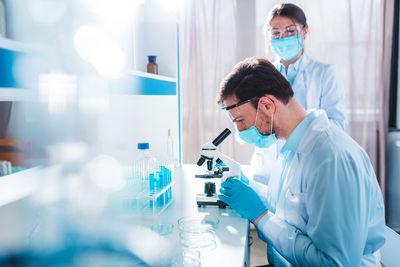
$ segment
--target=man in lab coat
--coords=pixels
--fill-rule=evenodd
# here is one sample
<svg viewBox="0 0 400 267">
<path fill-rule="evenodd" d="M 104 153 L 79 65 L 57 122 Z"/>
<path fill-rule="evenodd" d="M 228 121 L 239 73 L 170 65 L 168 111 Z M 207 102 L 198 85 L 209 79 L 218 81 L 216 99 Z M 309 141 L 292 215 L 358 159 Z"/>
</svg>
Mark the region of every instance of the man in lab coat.
<svg viewBox="0 0 400 267">
<path fill-rule="evenodd" d="M 241 139 L 258 147 L 270 147 L 279 139 L 287 141 L 280 151 L 283 163 L 283 169 L 274 194 L 270 193 L 269 187 L 245 179 L 231 178 L 221 184 L 220 199 L 228 204 L 242 216 L 249 219 L 257 228 L 260 238 L 269 243 L 273 249 L 268 251 L 268 260 L 276 266 L 379 266 L 380 255 L 379 250 L 385 242 L 384 229 L 384 207 L 381 193 L 371 164 L 365 151 L 343 131 L 329 123 L 326 113 L 322 110 L 305 111 L 294 98 L 290 84 L 269 61 L 261 58 L 250 58 L 238 63 L 221 84 L 219 102 L 231 118 Z"/>
</svg>

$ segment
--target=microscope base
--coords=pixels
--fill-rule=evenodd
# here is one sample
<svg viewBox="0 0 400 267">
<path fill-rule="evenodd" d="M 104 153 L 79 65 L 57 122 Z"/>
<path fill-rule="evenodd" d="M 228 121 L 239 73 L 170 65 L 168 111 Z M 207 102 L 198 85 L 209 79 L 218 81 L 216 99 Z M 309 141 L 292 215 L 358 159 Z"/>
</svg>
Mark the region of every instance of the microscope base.
<svg viewBox="0 0 400 267">
<path fill-rule="evenodd" d="M 196 200 L 198 207 L 200 207 L 210 205 L 217 206 L 220 208 L 226 208 L 228 205 L 224 202 L 218 199 L 217 195 L 215 194 L 211 196 L 207 196 L 206 194 L 199 194 L 197 195 L 196 196 Z"/>
</svg>

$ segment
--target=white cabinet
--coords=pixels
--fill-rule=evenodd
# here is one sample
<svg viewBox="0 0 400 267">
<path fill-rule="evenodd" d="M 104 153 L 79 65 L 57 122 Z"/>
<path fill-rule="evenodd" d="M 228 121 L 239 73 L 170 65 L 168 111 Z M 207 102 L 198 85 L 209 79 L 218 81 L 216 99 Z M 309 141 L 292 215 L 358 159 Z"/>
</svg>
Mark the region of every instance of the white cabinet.
<svg viewBox="0 0 400 267">
<path fill-rule="evenodd" d="M 134 68 L 121 78 L 111 82 L 111 93 L 109 113 L 102 117 L 100 123 L 100 142 L 108 145 L 118 158 L 129 160 L 135 158 L 136 147 L 138 142 L 150 142 L 150 152 L 156 157 L 164 158 L 166 154 L 168 132 L 170 128 L 174 143 L 175 158 L 180 164 L 181 160 L 181 128 L 179 52 L 179 26 L 174 17 L 160 7 L 155 8 L 151 1 L 141 7 L 138 11 L 138 16 L 132 28 L 132 35 L 127 40 L 132 43 L 124 46 L 132 48 L 126 52 L 132 60 L 129 64 Z M 145 73 L 149 55 L 157 55 L 158 75 Z M 145 16 L 151 12 L 152 16 Z"/>
<path fill-rule="evenodd" d="M 122 159 L 134 159 L 137 142 L 149 142 L 151 150 L 155 156 L 162 158 L 166 155 L 166 142 L 169 128 L 173 136 L 175 157 L 177 161 L 181 163 L 181 135 L 179 49 L 179 26 L 174 13 L 158 5 L 163 1 L 156 1 L 148 0 L 138 8 L 134 21 L 122 42 L 121 47 L 126 56 L 127 69 L 122 77 L 116 78 L 104 79 L 108 84 L 110 94 L 107 112 L 99 116 L 97 129 L 99 144 L 108 147 L 104 151 L 110 151 Z M 39 92 L 37 79 L 28 85 L 34 89 L 23 87 L 16 78 L 16 62 L 18 58 L 28 52 L 29 48 L 20 43 L 2 38 L 0 42 L 0 66 L 2 74 L 0 76 L 0 101 L 39 100 Z M 157 56 L 158 71 L 159 75 L 146 73 L 149 54 Z M 79 88 L 80 73 L 76 73 Z"/>
<path fill-rule="evenodd" d="M 0 37 L 0 68 L 1 72 L 0 79 L 0 101 L 11 101 L 30 100 L 32 97 L 32 91 L 26 88 L 22 88 L 21 77 L 17 74 L 23 74 L 23 66 L 19 64 L 24 56 L 26 56 L 34 50 L 26 45 L 22 43 L 8 39 Z"/>
</svg>

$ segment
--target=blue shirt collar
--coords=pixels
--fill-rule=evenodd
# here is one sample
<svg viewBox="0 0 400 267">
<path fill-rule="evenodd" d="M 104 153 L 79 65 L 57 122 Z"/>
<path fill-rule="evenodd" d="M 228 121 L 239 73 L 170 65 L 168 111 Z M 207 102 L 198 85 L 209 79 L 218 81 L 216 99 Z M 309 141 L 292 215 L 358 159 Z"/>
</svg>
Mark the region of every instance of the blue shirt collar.
<svg viewBox="0 0 400 267">
<path fill-rule="evenodd" d="M 318 115 L 316 110 L 313 110 L 300 122 L 290 135 L 285 144 L 280 151 L 281 155 L 285 157 L 289 154 L 294 155 L 307 129 L 311 123 L 317 116 Z"/>
</svg>

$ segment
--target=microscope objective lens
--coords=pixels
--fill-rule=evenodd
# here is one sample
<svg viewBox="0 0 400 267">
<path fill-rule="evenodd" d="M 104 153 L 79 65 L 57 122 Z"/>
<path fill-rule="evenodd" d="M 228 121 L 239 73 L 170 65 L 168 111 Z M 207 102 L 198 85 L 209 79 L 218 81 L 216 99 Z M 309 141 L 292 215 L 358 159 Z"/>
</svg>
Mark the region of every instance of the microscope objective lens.
<svg viewBox="0 0 400 267">
<path fill-rule="evenodd" d="M 213 160 L 208 160 L 207 163 L 207 168 L 210 172 L 212 170 L 213 166 Z"/>
</svg>

